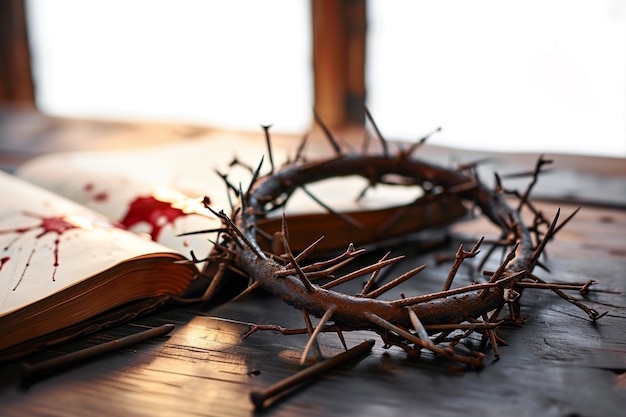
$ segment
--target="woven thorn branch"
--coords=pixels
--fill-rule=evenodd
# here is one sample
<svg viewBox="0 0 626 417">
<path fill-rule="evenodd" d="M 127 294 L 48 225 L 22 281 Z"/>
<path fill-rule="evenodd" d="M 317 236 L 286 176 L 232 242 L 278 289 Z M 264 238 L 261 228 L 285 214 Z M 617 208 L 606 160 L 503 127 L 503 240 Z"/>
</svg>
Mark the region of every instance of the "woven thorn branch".
<svg viewBox="0 0 626 417">
<path fill-rule="evenodd" d="M 358 152 L 344 150 L 318 118 L 334 153 L 330 158 L 309 161 L 303 154 L 304 141 L 293 159 L 279 169 L 274 168 L 268 127 L 264 127 L 271 167 L 269 173 L 261 175 L 262 161 L 252 173 L 251 181 L 246 191 L 229 183 L 226 174 L 221 177 L 238 199 L 230 214 L 212 210 L 207 199 L 205 206 L 222 220 L 223 228 L 209 231 L 220 233 L 220 241 L 207 259 L 215 266 L 211 283 L 202 297 L 205 301 L 211 298 L 224 278 L 226 269 L 233 269 L 249 278 L 249 285 L 244 294 L 261 287 L 303 313 L 306 327 L 299 329 L 286 329 L 276 325 L 253 325 L 247 336 L 259 330 L 277 330 L 284 334 L 310 334 L 300 360 L 304 363 L 320 332 L 336 332 L 345 347 L 343 332 L 358 330 L 372 331 L 378 334 L 386 347 L 396 346 L 416 357 L 425 349 L 450 360 L 474 366 L 480 366 L 485 353 L 476 350 L 460 351 L 457 347 L 460 341 L 475 333 L 492 346 L 495 356 L 499 356 L 498 345 L 504 343 L 495 332 L 504 321 L 520 323 L 519 304 L 524 288 L 537 288 L 551 291 L 580 308 L 594 321 L 604 316 L 565 292 L 573 289 L 585 294 L 594 281 L 578 284 L 552 284 L 544 281 L 533 272 L 536 267 L 543 267 L 540 258 L 550 240 L 575 215 L 576 211 L 559 223 L 560 212 L 550 221 L 532 205 L 530 194 L 548 160 L 540 157 L 530 175 L 531 181 L 524 193 L 505 190 L 497 174 L 495 189 L 491 190 L 480 182 L 474 164 L 457 169 L 447 169 L 421 160 L 413 155 L 426 138 L 409 147 L 392 152 L 387 141 L 379 134 L 380 148 L 371 152 L 369 142 Z M 364 177 L 372 187 L 381 183 L 420 186 L 425 194 L 411 204 L 367 213 L 340 213 L 316 199 L 327 211 L 323 216 L 324 220 L 337 219 L 359 235 L 363 243 L 374 242 L 456 221 L 470 203 L 501 230 L 499 240 L 492 245 L 484 259 L 488 259 L 497 247 L 505 248 L 507 254 L 495 271 L 483 271 L 485 282 L 453 288 L 456 272 L 466 259 L 475 257 L 480 251 L 482 238 L 469 250 L 460 245 L 441 290 L 434 293 L 383 301 L 381 296 L 419 273 L 425 266 L 420 266 L 374 289 L 374 284 L 382 269 L 399 261 L 402 257 L 388 258 L 388 254 L 378 261 L 338 277 L 334 274 L 364 252 L 351 244 L 339 255 L 323 261 L 305 262 L 314 250 L 322 247 L 322 237 L 293 253 L 288 220 L 284 214 L 280 222 L 280 230 L 272 234 L 264 231 L 262 226 L 270 221 L 267 214 L 283 208 L 295 191 L 315 182 L 350 175 Z M 358 295 L 346 294 L 335 289 L 338 285 L 368 275 L 369 279 Z M 521 219 L 524 209 L 531 213 L 532 220 L 527 224 Z M 319 318 L 316 327 L 311 324 L 310 315 Z M 505 307 L 509 313 L 507 319 L 500 318 Z M 298 236 L 298 241 L 320 237 Z M 509 204 L 512 197 L 517 203 L 516 208 Z"/>
</svg>

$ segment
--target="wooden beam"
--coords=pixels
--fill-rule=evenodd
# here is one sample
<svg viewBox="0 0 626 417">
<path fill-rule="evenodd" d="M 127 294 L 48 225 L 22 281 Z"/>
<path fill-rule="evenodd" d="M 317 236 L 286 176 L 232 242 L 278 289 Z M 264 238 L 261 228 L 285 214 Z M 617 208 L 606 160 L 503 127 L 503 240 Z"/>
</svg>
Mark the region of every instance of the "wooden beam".
<svg viewBox="0 0 626 417">
<path fill-rule="evenodd" d="M 0 2 L 0 105 L 35 107 L 34 90 L 31 72 L 31 63 L 26 24 L 24 0 L 8 0 Z"/>
<path fill-rule="evenodd" d="M 365 88 L 366 0 L 312 0 L 313 54 L 315 110 L 329 127 L 343 127 L 353 124 L 362 125 L 364 120 Z"/>
</svg>

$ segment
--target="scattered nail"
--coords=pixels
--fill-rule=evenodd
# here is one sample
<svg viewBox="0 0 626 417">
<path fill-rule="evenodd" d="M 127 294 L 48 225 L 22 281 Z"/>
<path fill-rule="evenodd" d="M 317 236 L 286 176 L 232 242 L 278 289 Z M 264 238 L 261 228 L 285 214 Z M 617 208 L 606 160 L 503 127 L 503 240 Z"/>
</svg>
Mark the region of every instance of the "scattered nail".
<svg viewBox="0 0 626 417">
<path fill-rule="evenodd" d="M 342 353 L 304 369 L 291 376 L 284 379 L 262 390 L 255 390 L 251 392 L 250 397 L 257 409 L 263 409 L 265 401 L 296 386 L 301 383 L 319 375 L 362 354 L 369 353 L 374 345 L 374 340 L 368 340 Z"/>
<path fill-rule="evenodd" d="M 161 326 L 117 339 L 51 359 L 34 364 L 26 363 L 22 364 L 22 382 L 27 383 L 56 371 L 61 370 L 97 356 L 98 356 L 154 338 L 168 334 L 174 329 L 174 325 L 170 324 L 166 324 Z"/>
</svg>

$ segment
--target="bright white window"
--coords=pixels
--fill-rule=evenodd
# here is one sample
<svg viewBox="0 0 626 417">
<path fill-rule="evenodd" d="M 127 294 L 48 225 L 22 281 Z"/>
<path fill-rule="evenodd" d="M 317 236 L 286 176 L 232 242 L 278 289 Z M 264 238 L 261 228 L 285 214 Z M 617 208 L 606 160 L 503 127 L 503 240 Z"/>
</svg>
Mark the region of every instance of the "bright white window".
<svg viewBox="0 0 626 417">
<path fill-rule="evenodd" d="M 415 138 L 440 126 L 444 129 L 432 138 L 433 143 L 465 148 L 498 149 L 518 151 L 582 153 L 626 157 L 626 2 L 619 0 L 547 0 L 505 1 L 498 0 L 456 1 L 368 0 L 369 44 L 367 54 L 368 105 L 380 128 L 390 137 Z"/>
<path fill-rule="evenodd" d="M 29 0 L 27 4 L 28 22 L 32 45 L 37 104 L 43 112 L 63 116 L 195 122 L 230 128 L 258 130 L 260 124 L 273 124 L 275 131 L 301 132 L 309 128 L 313 104 L 310 25 L 310 7 L 307 1 L 275 0 L 264 1 L 246 0 L 224 1 L 103 0 L 95 1 L 69 0 Z"/>
<path fill-rule="evenodd" d="M 463 148 L 514 151 L 582 153 L 626 157 L 626 2 L 619 0 L 530 0 L 524 1 L 478 0 L 472 1 L 368 0 L 367 103 L 383 133 L 389 138 L 414 139 L 440 126 L 444 129 L 432 138 L 431 143 Z M 65 116 L 155 120 L 198 123 L 256 131 L 260 124 L 273 124 L 273 131 L 302 133 L 310 127 L 312 103 L 312 80 L 310 2 L 303 0 L 235 1 L 93 0 L 28 0 L 27 5 L 38 106 L 46 113 Z"/>
</svg>

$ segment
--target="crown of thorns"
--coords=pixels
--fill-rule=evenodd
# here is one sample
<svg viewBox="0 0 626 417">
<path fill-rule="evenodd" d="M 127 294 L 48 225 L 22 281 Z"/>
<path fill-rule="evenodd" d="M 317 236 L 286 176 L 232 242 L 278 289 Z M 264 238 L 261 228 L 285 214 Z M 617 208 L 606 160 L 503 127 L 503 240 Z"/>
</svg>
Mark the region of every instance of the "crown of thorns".
<svg viewBox="0 0 626 417">
<path fill-rule="evenodd" d="M 205 204 L 222 222 L 223 228 L 193 233 L 218 232 L 221 238 L 206 261 L 214 266 L 210 284 L 202 300 L 210 299 L 224 279 L 227 267 L 250 278 L 245 294 L 260 287 L 302 312 L 306 326 L 301 329 L 286 329 L 276 325 L 253 324 L 247 335 L 266 329 L 277 330 L 285 334 L 309 333 L 310 337 L 302 353 L 301 362 L 305 361 L 320 332 L 336 332 L 346 348 L 343 332 L 357 330 L 373 331 L 381 337 L 386 347 L 397 346 L 412 355 L 419 355 L 424 348 L 442 357 L 470 365 L 480 365 L 484 354 L 475 350 L 461 352 L 456 348 L 459 342 L 473 333 L 479 333 L 498 357 L 498 345 L 504 343 L 495 332 L 504 321 L 520 323 L 519 302 L 525 288 L 550 290 L 581 309 L 594 321 L 603 316 L 568 294 L 565 290 L 577 290 L 583 295 L 595 281 L 570 284 L 552 284 L 541 279 L 533 272 L 536 267 L 543 267 L 540 258 L 550 240 L 576 214 L 577 209 L 559 224 L 559 211 L 551 221 L 534 207 L 529 196 L 545 166 L 553 161 L 539 157 L 533 170 L 526 174 L 532 179 L 524 192 L 505 190 L 497 173 L 494 190 L 479 182 L 475 163 L 451 170 L 421 160 L 414 155 L 426 138 L 408 146 L 391 151 L 389 144 L 380 134 L 370 115 L 365 112 L 380 139 L 375 152 L 368 140 L 359 152 L 343 149 L 323 123 L 316 117 L 335 154 L 321 160 L 306 160 L 303 141 L 294 158 L 278 170 L 274 167 L 268 126 L 264 127 L 270 163 L 270 172 L 261 175 L 262 161 L 252 173 L 252 180 L 245 191 L 229 182 L 226 175 L 222 175 L 229 191 L 238 197 L 230 214 L 212 209 L 207 198 Z M 380 299 L 388 291 L 419 273 L 425 266 L 417 267 L 385 283 L 376 282 L 383 268 L 400 261 L 403 257 L 388 258 L 388 254 L 378 261 L 340 276 L 334 274 L 365 251 L 351 244 L 339 255 L 323 261 L 305 262 L 314 250 L 336 248 L 337 242 L 323 242 L 324 224 L 330 229 L 344 233 L 346 240 L 371 243 L 453 222 L 466 212 L 468 202 L 500 230 L 501 235 L 490 247 L 480 266 L 500 246 L 506 254 L 495 271 L 483 271 L 485 281 L 453 288 L 454 277 L 464 260 L 475 257 L 484 241 L 483 237 L 468 251 L 460 244 L 441 291 L 391 300 Z M 370 186 L 385 184 L 422 187 L 424 194 L 410 204 L 378 210 L 347 213 L 336 211 L 310 193 L 305 186 L 322 180 L 350 175 L 364 177 Z M 284 213 L 273 233 L 269 213 L 283 208 L 296 190 L 303 190 L 327 210 L 318 216 L 316 236 L 297 228 L 288 229 L 288 223 L 302 224 L 297 215 L 287 219 Z M 359 294 L 346 294 L 335 289 L 339 284 L 370 275 Z M 290 245 L 289 233 L 312 243 L 296 250 Z M 319 319 L 315 327 L 311 323 L 311 315 Z M 500 317 L 506 307 L 509 313 L 507 318 Z M 522 217 L 531 217 L 527 224 Z"/>
</svg>

